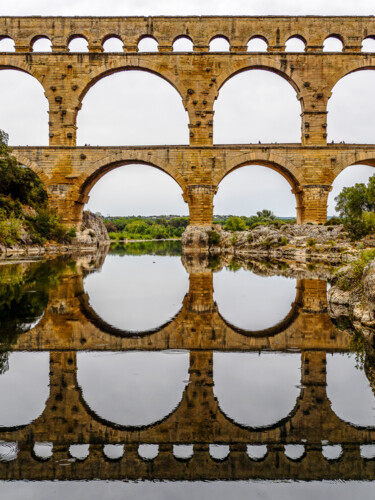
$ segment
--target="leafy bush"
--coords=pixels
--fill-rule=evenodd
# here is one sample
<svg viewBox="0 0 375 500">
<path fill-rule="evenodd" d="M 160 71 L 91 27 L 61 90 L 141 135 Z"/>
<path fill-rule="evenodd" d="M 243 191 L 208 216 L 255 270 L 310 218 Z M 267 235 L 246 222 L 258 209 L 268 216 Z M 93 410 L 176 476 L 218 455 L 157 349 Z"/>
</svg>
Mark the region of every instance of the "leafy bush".
<svg viewBox="0 0 375 500">
<path fill-rule="evenodd" d="M 14 217 L 11 217 L 5 220 L 0 220 L 0 242 L 6 246 L 11 246 L 15 244 L 19 241 L 21 235 L 22 227 L 22 222 Z"/>
<path fill-rule="evenodd" d="M 284 236 L 284 237 L 281 238 L 280 243 L 281 246 L 284 246 L 288 244 L 288 238 Z"/>
<path fill-rule="evenodd" d="M 261 242 L 261 245 L 268 249 L 269 248 L 273 245 L 272 244 L 270 240 L 270 238 L 267 238 Z"/>
<path fill-rule="evenodd" d="M 226 230 L 235 231 L 242 231 L 246 230 L 246 223 L 242 218 L 235 216 L 233 216 L 228 218 L 224 226 L 225 231 Z"/>
<path fill-rule="evenodd" d="M 48 209 L 44 209 L 39 211 L 35 217 L 28 219 L 28 224 L 32 238 L 34 243 L 42 244 L 49 239 L 60 243 L 69 243 L 71 239 L 70 232 L 67 227 L 62 224 L 59 216 L 53 211 Z"/>
<path fill-rule="evenodd" d="M 221 237 L 219 233 L 216 231 L 212 230 L 208 232 L 208 241 L 209 245 L 217 245 L 220 243 Z"/>
<path fill-rule="evenodd" d="M 324 225 L 327 226 L 333 226 L 342 224 L 342 220 L 338 217 L 331 217 L 330 219 L 326 221 Z"/>
<path fill-rule="evenodd" d="M 315 246 L 315 240 L 313 238 L 309 238 L 307 241 L 307 245 L 311 247 Z"/>
<path fill-rule="evenodd" d="M 358 183 L 351 187 L 345 187 L 335 199 L 336 203 L 336 210 L 340 213 L 344 226 L 354 241 L 358 239 L 375 232 L 375 175 L 369 179 L 368 184 Z"/>
</svg>

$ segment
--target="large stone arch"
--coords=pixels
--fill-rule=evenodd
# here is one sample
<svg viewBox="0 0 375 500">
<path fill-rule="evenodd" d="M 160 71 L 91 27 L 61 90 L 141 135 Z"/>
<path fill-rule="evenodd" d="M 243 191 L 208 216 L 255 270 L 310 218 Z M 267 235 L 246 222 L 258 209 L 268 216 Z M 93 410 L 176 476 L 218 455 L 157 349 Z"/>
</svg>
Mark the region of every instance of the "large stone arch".
<svg viewBox="0 0 375 500">
<path fill-rule="evenodd" d="M 258 165 L 270 168 L 274 170 L 284 177 L 288 182 L 293 190 L 298 190 L 303 183 L 304 180 L 299 170 L 290 161 L 287 166 L 285 159 L 280 156 L 273 153 L 266 153 L 255 151 L 243 154 L 240 159 L 234 157 L 234 158 L 226 162 L 225 166 L 215 172 L 213 180 L 216 185 L 219 185 L 222 180 L 229 174 L 235 170 L 247 165 Z"/>
<path fill-rule="evenodd" d="M 273 73 L 281 77 L 289 83 L 295 91 L 297 98 L 303 85 L 300 77 L 296 73 L 292 76 L 287 71 L 287 65 L 284 71 L 280 69 L 280 65 L 270 59 L 267 55 L 261 54 L 255 54 L 253 63 L 251 64 L 245 60 L 239 60 L 229 67 L 227 67 L 227 71 L 222 71 L 217 79 L 217 91 L 220 92 L 221 87 L 228 81 L 237 75 L 241 73 L 253 70 L 261 70 Z M 294 73 L 291 70 L 290 73 Z"/>
<path fill-rule="evenodd" d="M 328 99 L 332 96 L 333 90 L 336 84 L 341 80 L 350 74 L 365 70 L 375 70 L 375 56 L 369 53 L 358 59 L 352 59 L 346 64 L 335 64 L 335 70 L 327 81 L 328 89 Z"/>
<path fill-rule="evenodd" d="M 11 154 L 14 158 L 15 157 L 18 163 L 27 167 L 31 169 L 40 179 L 43 183 L 45 187 L 46 189 L 49 183 L 49 177 L 46 173 L 44 169 L 35 162 L 26 157 L 21 153 L 15 149 L 12 149 Z"/>
<path fill-rule="evenodd" d="M 76 184 L 76 214 L 76 220 L 81 221 L 82 217 L 83 205 L 89 201 L 89 194 L 94 185 L 106 174 L 115 169 L 125 165 L 136 164 L 150 166 L 155 168 L 169 175 L 178 185 L 182 190 L 182 197 L 186 191 L 188 185 L 183 177 L 172 165 L 168 164 L 157 163 L 149 159 L 148 151 L 145 149 L 141 154 L 137 153 L 133 156 L 128 154 L 126 156 L 118 155 L 112 155 L 96 162 L 87 168 L 78 178 Z"/>
<path fill-rule="evenodd" d="M 148 58 L 142 57 L 142 63 L 139 59 L 137 66 L 132 60 L 132 64 L 124 65 L 120 60 L 117 67 L 115 62 L 109 70 L 107 65 L 103 65 L 95 69 L 90 75 L 90 79 L 87 79 L 82 88 L 78 96 L 78 106 L 76 110 L 75 120 L 76 120 L 78 112 L 82 105 L 82 102 L 88 91 L 99 81 L 104 78 L 119 72 L 130 71 L 140 71 L 152 74 L 159 77 L 168 83 L 177 91 L 181 98 L 185 110 L 188 111 L 186 104 L 186 97 L 182 83 L 178 77 L 171 71 L 164 68 L 162 71 L 160 65 L 156 59 L 154 62 L 152 57 Z"/>
<path fill-rule="evenodd" d="M 363 151 L 357 151 L 357 152 L 346 155 L 337 162 L 336 166 L 333 171 L 333 175 L 332 184 L 339 174 L 340 174 L 348 167 L 358 165 L 367 165 L 375 168 L 375 157 L 373 152 Z"/>
<path fill-rule="evenodd" d="M 22 72 L 27 74 L 33 77 L 39 82 L 43 89 L 47 98 L 48 90 L 46 87 L 44 80 L 45 75 L 34 65 L 28 64 L 27 60 L 15 56 L 16 53 L 7 53 L 5 58 L 7 63 L 0 65 L 0 70 L 13 70 Z"/>
<path fill-rule="evenodd" d="M 160 162 L 151 161 L 147 149 L 143 152 L 137 152 L 134 156 L 127 153 L 125 156 L 119 154 L 112 155 L 99 160 L 88 167 L 85 171 L 79 178 L 80 193 L 86 195 L 87 195 L 92 188 L 105 174 L 121 166 L 132 164 L 137 164 L 150 166 L 162 171 L 170 176 L 179 186 L 184 192 L 187 188 L 187 184 L 180 172 L 170 164 L 164 164 Z"/>
</svg>

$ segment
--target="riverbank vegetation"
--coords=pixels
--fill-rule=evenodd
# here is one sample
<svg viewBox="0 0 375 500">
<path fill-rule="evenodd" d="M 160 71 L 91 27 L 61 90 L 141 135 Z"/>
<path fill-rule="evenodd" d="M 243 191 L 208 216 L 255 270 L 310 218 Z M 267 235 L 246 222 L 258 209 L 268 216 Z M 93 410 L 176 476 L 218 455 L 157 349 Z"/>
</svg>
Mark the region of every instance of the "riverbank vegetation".
<svg viewBox="0 0 375 500">
<path fill-rule="evenodd" d="M 143 240 L 180 238 L 189 224 L 189 218 L 171 215 L 157 216 L 144 217 L 140 216 L 118 217 L 102 217 L 109 235 L 112 240 Z M 270 210 L 263 210 L 252 216 L 214 216 L 214 225 L 219 226 L 225 230 L 236 231 L 241 231 L 254 228 L 260 225 L 273 225 L 280 226 L 289 223 L 295 223 L 295 219 L 283 219 L 277 218 Z"/>
<path fill-rule="evenodd" d="M 54 241 L 60 243 L 70 242 L 75 233 L 74 229 L 69 230 L 62 223 L 54 211 L 49 208 L 47 194 L 40 179 L 33 171 L 19 164 L 11 154 L 11 150 L 7 144 L 8 139 L 7 134 L 0 130 L 0 244 L 7 246 L 18 244 L 43 244 L 48 241 Z"/>
<path fill-rule="evenodd" d="M 189 223 L 188 217 L 169 216 L 151 217 L 144 217 L 139 216 L 135 217 L 102 217 L 109 235 L 112 240 L 147 240 L 160 239 L 181 238 L 182 233 L 184 232 Z"/>
</svg>

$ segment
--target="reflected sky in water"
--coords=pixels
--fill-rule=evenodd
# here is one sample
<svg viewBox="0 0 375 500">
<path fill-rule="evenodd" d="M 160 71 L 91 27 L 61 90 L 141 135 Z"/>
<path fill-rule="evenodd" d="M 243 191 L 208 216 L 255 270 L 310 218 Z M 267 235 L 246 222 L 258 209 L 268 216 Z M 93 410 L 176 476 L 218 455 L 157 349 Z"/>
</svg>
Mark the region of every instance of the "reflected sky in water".
<svg viewBox="0 0 375 500">
<path fill-rule="evenodd" d="M 156 328 L 167 322 L 177 314 L 181 308 L 183 299 L 188 290 L 188 276 L 181 262 L 180 257 L 168 257 L 152 255 L 131 256 L 127 255 L 121 257 L 116 255 L 108 255 L 100 272 L 94 273 L 86 277 L 84 285 L 86 293 L 88 293 L 90 305 L 101 318 L 112 326 L 123 330 L 140 332 Z"/>
<path fill-rule="evenodd" d="M 12 287 L 4 288 L 0 305 L 8 325 L 20 324 L 26 308 L 19 298 L 28 297 L 28 290 L 41 290 L 43 300 L 35 301 L 35 319 L 44 315 L 43 321 L 31 332 L 12 335 L 2 344 L 0 379 L 0 428 L 26 424 L 24 437 L 17 439 L 14 431 L 0 435 L 0 467 L 18 467 L 20 458 L 28 457 L 28 448 L 53 454 L 48 462 L 31 462 L 43 471 L 63 467 L 67 478 L 78 462 L 100 476 L 102 468 L 111 473 L 117 470 L 132 477 L 127 467 L 140 466 L 147 478 L 167 463 L 173 478 L 175 463 L 183 464 L 177 479 L 189 469 L 207 477 L 207 472 L 218 464 L 236 476 L 236 467 L 250 467 L 265 454 L 264 462 L 255 465 L 272 469 L 279 452 L 281 471 L 292 471 L 302 453 L 301 467 L 307 464 L 310 444 L 304 441 L 303 425 L 310 440 L 314 435 L 324 457 L 332 458 L 345 451 L 345 445 L 355 446 L 345 423 L 339 431 L 343 441 L 331 443 L 323 440 L 320 428 L 309 429 L 310 403 L 314 425 L 330 415 L 324 389 L 338 418 L 358 426 L 375 426 L 375 398 L 365 371 L 358 370 L 355 356 L 348 352 L 327 354 L 327 388 L 325 384 L 325 348 L 319 346 L 320 339 L 328 344 L 330 351 L 347 349 L 345 335 L 333 329 L 324 306 L 325 286 L 308 280 L 298 285 L 302 295 L 310 288 L 316 310 L 299 307 L 288 326 L 270 337 L 257 338 L 234 332 L 223 323 L 214 305 L 215 299 L 220 316 L 239 328 L 255 331 L 274 326 L 289 315 L 297 290 L 297 280 L 280 276 L 262 277 L 241 269 L 235 272 L 226 269 L 210 274 L 210 270 L 182 261 L 197 274 L 191 282 L 176 249 L 168 256 L 168 248 L 159 249 L 159 255 L 147 254 L 147 243 L 133 248 L 119 248 L 103 262 L 88 259 L 81 264 L 56 266 L 52 276 L 43 265 L 44 285 L 38 288 L 39 271 L 31 273 L 21 267 L 2 276 L 13 276 Z M 275 498 L 373 498 L 374 483 L 243 481 L 151 482 L 147 480 L 138 482 L 1 482 L 1 492 L 6 500 L 44 498 L 91 500 L 98 498 L 180 499 Z M 93 312 L 106 322 L 120 329 L 140 332 L 163 325 L 181 311 L 177 321 L 162 332 L 125 338 L 98 331 L 100 324 L 90 325 L 90 315 L 82 317 L 82 288 L 86 294 Z M 22 339 L 29 339 L 23 345 L 44 346 L 45 352 L 18 352 Z M 374 445 L 366 441 L 359 449 L 363 457 L 372 458 Z M 251 433 L 251 427 L 268 427 L 272 437 L 267 446 L 261 430 Z M 236 466 L 232 463 L 234 450 L 241 442 L 244 446 Z M 97 351 L 84 350 L 90 335 L 98 336 L 92 344 Z M 41 428 L 27 426 L 43 413 Z M 323 457 L 319 467 L 330 469 L 331 463 Z M 119 437 L 115 438 L 119 426 L 129 427 Z M 55 442 L 62 425 L 61 448 Z M 285 441 L 295 431 L 299 437 L 296 441 Z M 21 314 L 8 314 L 15 303 Z M 287 445 L 276 452 L 272 448 L 274 443 Z M 178 417 L 158 423 L 175 412 Z M 23 465 L 18 471 L 27 475 L 29 469 Z M 49 389 L 49 370 L 55 374 Z M 306 386 L 301 387 L 301 366 Z M 372 462 L 366 462 L 364 469 L 373 467 Z M 64 459 L 57 458 L 71 448 Z M 293 419 L 280 424 L 292 413 Z M 306 351 L 321 351 L 311 356 Z"/>
<path fill-rule="evenodd" d="M 110 422 L 125 426 L 142 426 L 149 425 L 163 418 L 173 411 L 181 400 L 184 389 L 188 382 L 189 352 L 167 352 L 158 352 L 78 353 L 77 359 L 78 373 L 78 382 L 81 388 L 85 402 L 100 417 Z"/>
<path fill-rule="evenodd" d="M 225 320 L 239 328 L 253 331 L 266 329 L 275 325 L 284 319 L 289 313 L 296 296 L 296 280 L 278 276 L 264 277 L 256 275 L 249 271 L 241 269 L 235 272 L 225 269 L 214 274 L 214 298 L 221 314 Z"/>
<path fill-rule="evenodd" d="M 286 417 L 294 408 L 300 391 L 299 387 L 301 375 L 300 370 L 300 354 L 284 353 L 228 353 L 214 352 L 214 392 L 221 409 L 229 418 L 242 425 L 253 427 L 261 427 L 271 425 Z"/>
<path fill-rule="evenodd" d="M 310 500 L 326 499 L 350 500 L 354 498 L 370 500 L 374 497 L 375 485 L 371 482 L 335 482 L 331 481 L 315 482 L 290 482 L 242 481 L 192 482 L 122 482 L 118 481 L 110 482 L 98 481 L 47 483 L 10 483 L 0 482 L 2 492 L 7 500 L 35 500 L 49 500 L 53 497 L 59 500 L 67 499 L 74 500 L 102 500 L 107 497 L 113 500 L 122 500 L 127 497 L 136 500 L 189 500 L 193 499 L 216 500 L 226 500 L 230 498 L 237 500 L 247 500 L 251 499 L 268 500 Z"/>
<path fill-rule="evenodd" d="M 375 397 L 364 371 L 356 368 L 357 362 L 354 355 L 336 353 L 327 355 L 327 395 L 331 402 L 333 411 L 342 419 L 357 426 L 375 426 Z"/>
<path fill-rule="evenodd" d="M 20 425 L 25 425 L 31 422 L 41 415 L 45 407 L 46 401 L 49 395 L 49 352 L 15 352 L 9 354 L 8 363 L 8 369 L 0 377 L 0 427 L 12 427 Z"/>
</svg>

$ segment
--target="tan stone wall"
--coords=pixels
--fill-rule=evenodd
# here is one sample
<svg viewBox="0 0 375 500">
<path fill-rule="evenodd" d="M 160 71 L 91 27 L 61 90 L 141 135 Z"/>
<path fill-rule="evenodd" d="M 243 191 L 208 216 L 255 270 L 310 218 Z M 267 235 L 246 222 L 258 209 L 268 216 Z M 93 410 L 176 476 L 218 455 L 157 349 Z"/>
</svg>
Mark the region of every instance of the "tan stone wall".
<svg viewBox="0 0 375 500">
<path fill-rule="evenodd" d="M 199 225 L 212 224 L 213 195 L 222 177 L 234 168 L 251 163 L 259 163 L 275 169 L 288 179 L 297 198 L 298 222 L 324 223 L 326 216 L 326 201 L 331 183 L 342 169 L 361 160 L 374 163 L 374 148 L 370 146 L 327 145 L 327 103 L 335 84 L 345 75 L 357 70 L 375 68 L 375 54 L 361 53 L 361 43 L 367 36 L 375 36 L 375 20 L 371 17 L 194 17 L 76 18 L 0 17 L 0 38 L 9 37 L 15 41 L 16 53 L 0 53 L 0 67 L 18 69 L 34 76 L 42 85 L 49 103 L 49 131 L 50 151 L 38 149 L 42 156 L 36 154 L 36 148 L 19 148 L 16 152 L 29 166 L 37 171 L 47 186 L 51 202 L 69 224 L 79 224 L 83 207 L 91 188 L 101 175 L 125 162 L 138 161 L 157 166 L 171 175 L 181 186 L 190 209 L 192 223 Z M 101 78 L 129 68 L 151 72 L 164 78 L 178 91 L 189 118 L 188 134 L 191 147 L 179 148 L 170 147 L 120 148 L 76 148 L 76 119 L 85 94 Z M 240 71 L 261 68 L 279 74 L 292 85 L 301 104 L 301 144 L 283 145 L 278 149 L 273 145 L 222 146 L 213 148 L 214 104 L 224 83 Z M 186 34 L 194 43 L 193 53 L 173 53 L 173 40 Z M 343 53 L 322 53 L 323 42 L 331 34 L 343 41 Z M 68 41 L 77 36 L 84 36 L 88 42 L 89 53 L 68 53 Z M 115 36 L 123 41 L 124 53 L 103 53 L 103 43 L 109 36 Z M 285 43 L 291 36 L 297 36 L 306 42 L 305 53 L 285 53 Z M 209 52 L 209 41 L 217 35 L 229 40 L 230 50 L 226 53 Z M 151 36 L 158 41 L 158 51 L 153 53 L 138 53 L 138 43 L 144 36 Z M 268 52 L 246 53 L 248 41 L 258 35 L 268 42 Z M 32 53 L 33 42 L 42 36 L 48 37 L 52 43 L 52 53 Z"/>
</svg>

